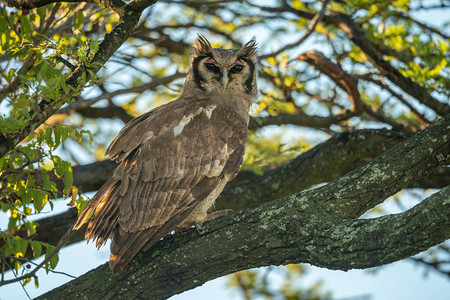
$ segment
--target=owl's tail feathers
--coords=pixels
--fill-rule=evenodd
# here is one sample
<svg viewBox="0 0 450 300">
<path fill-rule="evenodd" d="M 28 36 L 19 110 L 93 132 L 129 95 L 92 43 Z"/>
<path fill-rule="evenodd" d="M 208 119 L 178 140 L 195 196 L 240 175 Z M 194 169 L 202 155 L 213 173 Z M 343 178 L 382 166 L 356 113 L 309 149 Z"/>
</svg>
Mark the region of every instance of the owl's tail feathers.
<svg viewBox="0 0 450 300">
<path fill-rule="evenodd" d="M 109 262 L 110 268 L 114 274 L 120 273 L 140 251 L 147 251 L 163 238 L 170 234 L 171 231 L 175 229 L 177 225 L 189 215 L 195 207 L 194 205 L 179 214 L 171 218 L 165 223 L 160 226 L 154 226 L 138 232 L 126 232 L 119 227 L 121 226 L 116 226 L 112 235 L 111 252 L 110 260 Z"/>
<path fill-rule="evenodd" d="M 126 232 L 121 229 L 118 225 L 112 234 L 111 253 L 109 263 L 110 268 L 115 275 L 123 271 L 124 269 L 130 262 L 149 241 L 155 234 L 158 231 L 159 227 L 155 226 L 141 231 L 135 232 Z M 158 240 L 153 239 L 155 244 Z"/>
<path fill-rule="evenodd" d="M 96 244 L 99 248 L 110 236 L 117 223 L 118 211 L 118 206 L 116 202 L 120 199 L 117 196 L 118 190 L 117 188 L 118 180 L 111 178 L 101 187 L 94 197 L 90 200 L 85 208 L 78 218 L 76 223 L 73 228 L 73 230 L 79 230 L 85 223 L 89 222 L 88 228 L 86 232 L 85 237 L 88 241 L 92 238 L 97 240 Z"/>
</svg>

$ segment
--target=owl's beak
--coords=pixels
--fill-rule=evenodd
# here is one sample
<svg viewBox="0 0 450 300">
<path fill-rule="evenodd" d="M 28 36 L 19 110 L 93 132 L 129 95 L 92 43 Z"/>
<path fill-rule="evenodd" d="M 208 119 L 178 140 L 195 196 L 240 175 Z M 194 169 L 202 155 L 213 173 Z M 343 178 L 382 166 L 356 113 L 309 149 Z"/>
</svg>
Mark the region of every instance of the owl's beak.
<svg viewBox="0 0 450 300">
<path fill-rule="evenodd" d="M 223 69 L 222 75 L 220 79 L 220 83 L 222 84 L 224 90 L 225 90 L 229 82 L 228 72 L 229 71 L 225 69 L 224 71 Z"/>
</svg>

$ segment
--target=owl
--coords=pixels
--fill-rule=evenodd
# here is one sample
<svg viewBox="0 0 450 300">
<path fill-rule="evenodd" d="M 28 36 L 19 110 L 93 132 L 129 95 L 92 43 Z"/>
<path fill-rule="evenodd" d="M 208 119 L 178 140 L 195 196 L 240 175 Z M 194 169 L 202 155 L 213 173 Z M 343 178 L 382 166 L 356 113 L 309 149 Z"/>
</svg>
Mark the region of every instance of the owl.
<svg viewBox="0 0 450 300">
<path fill-rule="evenodd" d="M 199 36 L 192 49 L 187 77 L 179 98 L 156 108 L 130 121 L 120 132 L 105 153 L 119 164 L 113 175 L 89 202 L 74 226 L 75 231 L 87 222 L 86 240 L 94 239 L 98 248 L 111 238 L 111 254 L 109 264 L 113 273 L 120 273 L 140 250 L 146 251 L 174 230 L 196 226 L 200 228 L 204 222 L 225 214 L 226 210 L 207 213 L 226 184 L 235 177 L 240 169 L 244 155 L 250 106 L 257 95 L 256 72 L 256 44 L 254 38 L 240 49 L 227 49 L 213 48 L 204 36 Z"/>
</svg>

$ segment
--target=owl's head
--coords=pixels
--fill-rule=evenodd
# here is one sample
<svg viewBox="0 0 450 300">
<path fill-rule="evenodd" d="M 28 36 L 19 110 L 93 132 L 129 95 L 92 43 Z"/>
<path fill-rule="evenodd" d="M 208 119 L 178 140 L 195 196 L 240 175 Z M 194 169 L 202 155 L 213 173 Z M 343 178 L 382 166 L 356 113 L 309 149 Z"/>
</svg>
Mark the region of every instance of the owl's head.
<svg viewBox="0 0 450 300">
<path fill-rule="evenodd" d="M 206 38 L 200 35 L 192 49 L 189 70 L 185 85 L 184 92 L 188 89 L 195 94 L 199 93 L 206 94 L 238 94 L 250 96 L 254 98 L 257 94 L 256 77 L 256 43 L 253 38 L 240 49 L 229 49 L 213 48 Z"/>
</svg>

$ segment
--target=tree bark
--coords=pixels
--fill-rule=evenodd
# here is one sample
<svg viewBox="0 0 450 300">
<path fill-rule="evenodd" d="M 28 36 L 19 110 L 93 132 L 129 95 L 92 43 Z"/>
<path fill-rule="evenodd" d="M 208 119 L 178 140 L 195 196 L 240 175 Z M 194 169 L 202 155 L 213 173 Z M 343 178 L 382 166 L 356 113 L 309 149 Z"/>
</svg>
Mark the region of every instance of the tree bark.
<svg viewBox="0 0 450 300">
<path fill-rule="evenodd" d="M 38 298 L 41 299 L 72 299 L 87 298 L 92 299 L 165 298 L 200 285 L 209 280 L 240 270 L 256 267 L 306 262 L 321 267 L 344 270 L 379 266 L 414 255 L 450 238 L 450 187 L 446 187 L 411 209 L 400 214 L 371 219 L 357 219 L 361 214 L 377 205 L 385 199 L 448 160 L 450 156 L 450 114 L 434 123 L 425 130 L 400 143 L 367 164 L 324 186 L 289 196 L 232 214 L 207 223 L 201 233 L 193 230 L 167 237 L 146 253 L 139 254 L 121 275 L 113 275 L 106 264 Z"/>
<path fill-rule="evenodd" d="M 232 209 L 237 211 L 243 208 L 253 206 L 302 191 L 316 184 L 331 181 L 364 164 L 371 159 L 391 148 L 400 141 L 406 138 L 407 134 L 380 129 L 382 130 L 353 130 L 339 134 L 320 144 L 289 162 L 277 168 L 267 171 L 261 176 L 252 175 L 250 179 L 240 181 L 236 183 L 230 182 L 216 201 L 215 210 Z M 84 192 L 96 191 L 111 177 L 117 165 L 114 161 L 106 160 L 85 165 L 73 167 L 74 184 Z M 77 211 L 74 207 L 65 212 L 48 218 L 44 218 L 34 221 L 39 224 L 33 239 L 56 245 L 60 237 L 70 228 L 77 218 Z M 422 188 L 432 188 L 439 189 L 445 187 L 450 181 L 450 167 L 439 167 L 427 176 L 411 183 L 407 187 Z M 68 245 L 84 240 L 84 227 L 66 244 Z M 14 234 L 27 237 L 26 227 Z M 54 176 L 57 185 L 62 191 L 63 183 Z M 30 248 L 24 256 L 31 259 L 33 256 Z"/>
</svg>

